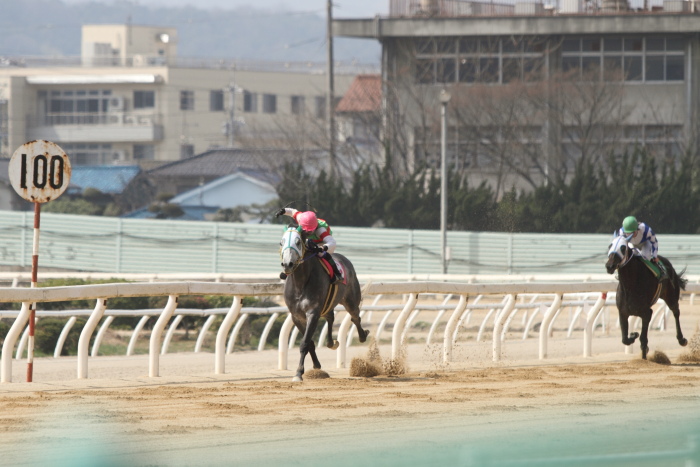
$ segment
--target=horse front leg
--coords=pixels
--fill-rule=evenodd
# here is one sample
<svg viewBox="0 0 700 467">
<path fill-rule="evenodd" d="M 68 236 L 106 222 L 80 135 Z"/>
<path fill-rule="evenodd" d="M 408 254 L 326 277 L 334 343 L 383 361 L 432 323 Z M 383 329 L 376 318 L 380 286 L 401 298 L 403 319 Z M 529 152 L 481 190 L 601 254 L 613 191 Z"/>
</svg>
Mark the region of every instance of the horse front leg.
<svg viewBox="0 0 700 467">
<path fill-rule="evenodd" d="M 639 336 L 638 332 L 631 333 L 633 334 L 628 335 L 629 329 L 629 316 L 624 316 L 621 312 L 619 315 L 619 320 L 622 337 L 622 343 L 627 346 L 633 344 Z"/>
<path fill-rule="evenodd" d="M 328 330 L 326 337 L 326 345 L 329 349 L 333 350 L 337 349 L 339 345 L 338 341 L 333 339 L 333 334 L 332 336 L 334 321 L 334 311 L 330 310 L 328 314 L 326 315 L 326 319 Z"/>
<path fill-rule="evenodd" d="M 642 359 L 647 360 L 647 354 L 649 350 L 648 343 L 648 330 L 652 313 L 651 308 L 648 312 L 642 319 L 642 331 L 640 337 L 640 345 L 642 353 Z"/>
<path fill-rule="evenodd" d="M 310 353 L 314 364 L 314 368 L 320 368 L 320 363 L 317 358 L 313 341 L 313 335 L 317 326 L 319 317 L 318 312 L 311 311 L 306 313 L 306 325 L 300 346 L 300 359 L 296 374 L 293 379 L 294 382 L 299 382 L 303 381 L 304 367 L 305 358 L 308 353 Z"/>
</svg>

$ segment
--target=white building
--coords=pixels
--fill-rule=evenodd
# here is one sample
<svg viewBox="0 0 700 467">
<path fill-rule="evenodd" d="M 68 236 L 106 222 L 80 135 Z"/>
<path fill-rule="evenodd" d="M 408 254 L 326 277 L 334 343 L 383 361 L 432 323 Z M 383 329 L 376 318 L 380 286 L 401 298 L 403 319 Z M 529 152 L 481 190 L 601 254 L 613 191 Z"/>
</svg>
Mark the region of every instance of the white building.
<svg viewBox="0 0 700 467">
<path fill-rule="evenodd" d="M 289 138 L 298 138 L 294 145 L 310 144 L 309 133 L 324 134 L 327 80 L 324 65 L 291 63 L 247 63 L 207 60 L 178 60 L 177 55 L 178 32 L 172 28 L 125 25 L 85 25 L 82 30 L 81 59 L 7 61 L 0 66 L 0 157 L 10 157 L 16 148 L 29 140 L 46 139 L 58 143 L 70 156 L 74 165 L 90 165 L 137 162 L 147 168 L 202 152 L 212 147 L 239 146 L 246 141 L 272 147 L 291 146 Z M 340 96 L 346 91 L 354 73 L 336 69 L 335 92 Z"/>
</svg>

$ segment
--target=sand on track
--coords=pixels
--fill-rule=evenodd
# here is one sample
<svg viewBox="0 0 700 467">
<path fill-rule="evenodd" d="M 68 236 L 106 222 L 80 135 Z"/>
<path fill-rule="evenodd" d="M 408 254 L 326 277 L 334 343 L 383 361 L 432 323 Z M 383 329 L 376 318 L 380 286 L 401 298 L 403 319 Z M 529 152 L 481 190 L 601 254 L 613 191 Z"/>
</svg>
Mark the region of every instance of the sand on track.
<svg viewBox="0 0 700 467">
<path fill-rule="evenodd" d="M 291 383 L 291 371 L 271 371 L 261 374 L 204 376 L 134 377 L 30 383 L 11 383 L 0 386 L 1 426 L 0 460 L 6 465 L 253 465 L 488 465 L 474 460 L 474 453 L 497 455 L 513 449 L 540 451 L 542 443 L 560 442 L 547 451 L 584 454 L 642 450 L 684 449 L 700 418 L 700 364 L 678 363 L 679 348 L 669 353 L 673 364 L 668 366 L 640 360 L 637 355 L 611 354 L 593 360 L 569 357 L 547 361 L 523 361 L 513 366 L 485 364 L 478 368 L 416 368 L 399 377 L 350 378 L 347 369 L 329 369 L 330 378 Z M 199 355 L 166 356 L 183 362 Z"/>
</svg>

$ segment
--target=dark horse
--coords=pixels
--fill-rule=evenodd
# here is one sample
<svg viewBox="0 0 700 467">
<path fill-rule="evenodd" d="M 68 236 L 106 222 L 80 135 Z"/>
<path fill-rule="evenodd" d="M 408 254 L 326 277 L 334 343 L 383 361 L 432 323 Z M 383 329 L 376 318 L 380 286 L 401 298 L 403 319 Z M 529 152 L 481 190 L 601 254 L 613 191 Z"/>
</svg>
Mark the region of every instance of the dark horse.
<svg viewBox="0 0 700 467">
<path fill-rule="evenodd" d="M 655 275 L 627 243 L 625 237 L 617 236 L 610 247 L 606 264 L 606 270 L 611 275 L 617 269 L 619 281 L 616 298 L 623 345 L 632 345 L 639 336 L 642 353 L 642 359 L 646 359 L 649 350 L 647 333 L 652 315 L 652 306 L 660 297 L 672 311 L 675 319 L 677 340 L 681 346 L 686 346 L 688 341 L 683 336 L 680 325 L 679 318 L 680 313 L 679 304 L 680 291 L 686 287 L 687 279 L 683 278 L 684 271 L 677 274 L 670 261 L 662 256 L 658 256 L 665 266 L 668 273 L 668 278 L 659 283 Z M 629 315 L 640 317 L 642 321 L 642 329 L 641 336 L 636 332 L 629 334 L 628 319 Z"/>
<path fill-rule="evenodd" d="M 331 286 L 329 277 L 315 251 L 306 252 L 306 237 L 294 226 L 290 226 L 286 231 L 280 243 L 281 265 L 287 276 L 284 293 L 285 302 L 291 314 L 293 322 L 302 335 L 300 346 L 300 361 L 293 381 L 302 381 L 304 372 L 304 363 L 307 353 L 311 355 L 314 369 L 320 369 L 321 365 L 317 357 L 313 337 L 320 317 L 324 317 L 328 325 L 326 344 L 328 348 L 337 349 L 339 343 L 332 338 L 332 330 L 334 319 L 334 309 L 337 304 L 342 304 L 349 314 L 357 329 L 360 342 L 365 342 L 370 331 L 363 330 L 360 317 L 361 289 L 352 263 L 342 255 L 333 252 L 333 257 L 339 260 L 344 271 L 344 281 Z"/>
</svg>

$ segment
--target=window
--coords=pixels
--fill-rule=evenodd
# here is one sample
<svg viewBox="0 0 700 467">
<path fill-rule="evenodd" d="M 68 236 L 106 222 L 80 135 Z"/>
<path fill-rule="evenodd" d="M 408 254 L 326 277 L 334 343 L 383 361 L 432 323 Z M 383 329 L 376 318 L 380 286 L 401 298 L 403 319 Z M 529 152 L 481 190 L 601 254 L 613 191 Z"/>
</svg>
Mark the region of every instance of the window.
<svg viewBox="0 0 700 467">
<path fill-rule="evenodd" d="M 111 90 L 54 90 L 50 91 L 38 91 L 38 100 L 45 113 L 45 125 L 82 124 L 97 124 L 114 123 L 110 120 L 117 117 L 113 112 L 125 111 L 126 101 L 123 97 L 112 97 Z"/>
<path fill-rule="evenodd" d="M 438 61 L 437 82 L 442 83 L 451 83 L 455 81 L 456 75 L 456 63 L 454 58 L 447 59 L 439 59 Z"/>
<path fill-rule="evenodd" d="M 92 165 L 101 165 L 110 164 L 121 161 L 126 156 L 116 151 L 112 150 L 111 144 L 81 143 L 61 143 L 61 147 L 70 157 L 71 163 L 77 166 Z"/>
<path fill-rule="evenodd" d="M 562 44 L 562 71 L 571 73 L 580 80 L 602 79 L 606 81 L 648 82 L 669 81 L 683 81 L 685 66 L 685 40 L 678 37 L 651 36 L 649 37 L 610 37 L 602 39 L 567 39 Z M 600 68 L 603 73 L 597 74 L 595 68 Z M 575 68 L 581 68 L 582 72 L 577 72 Z"/>
<path fill-rule="evenodd" d="M 315 99 L 315 117 L 320 119 L 324 119 L 326 116 L 326 98 L 322 96 L 316 96 Z"/>
<path fill-rule="evenodd" d="M 133 109 L 151 108 L 155 107 L 155 95 L 154 91 L 134 91 L 133 96 Z"/>
<path fill-rule="evenodd" d="M 304 96 L 293 95 L 291 98 L 291 113 L 295 115 L 302 115 L 305 111 L 305 101 Z"/>
<path fill-rule="evenodd" d="M 277 109 L 277 96 L 274 94 L 263 94 L 263 113 L 276 113 Z"/>
<path fill-rule="evenodd" d="M 155 147 L 152 145 L 133 145 L 133 158 L 136 160 L 155 160 Z"/>
<path fill-rule="evenodd" d="M 473 58 L 463 58 L 460 60 L 459 73 L 459 82 L 471 83 L 476 82 L 477 78 L 477 59 Z"/>
<path fill-rule="evenodd" d="M 180 110 L 194 110 L 194 92 L 189 90 L 181 90 L 180 93 Z"/>
<path fill-rule="evenodd" d="M 253 93 L 246 91 L 243 92 L 244 108 L 244 112 L 255 113 L 257 112 L 257 93 Z"/>
<path fill-rule="evenodd" d="M 417 59 L 415 63 L 415 79 L 417 83 L 422 84 L 432 84 L 435 82 L 434 61 L 433 59 Z"/>
<path fill-rule="evenodd" d="M 190 157 L 194 156 L 194 145 L 190 144 L 181 144 L 180 147 L 180 159 L 186 159 Z"/>
<path fill-rule="evenodd" d="M 210 111 L 214 112 L 217 111 L 225 111 L 224 102 L 224 90 L 210 90 Z"/>
</svg>

